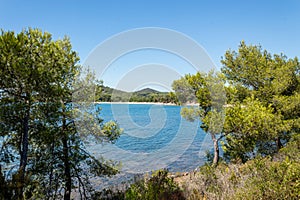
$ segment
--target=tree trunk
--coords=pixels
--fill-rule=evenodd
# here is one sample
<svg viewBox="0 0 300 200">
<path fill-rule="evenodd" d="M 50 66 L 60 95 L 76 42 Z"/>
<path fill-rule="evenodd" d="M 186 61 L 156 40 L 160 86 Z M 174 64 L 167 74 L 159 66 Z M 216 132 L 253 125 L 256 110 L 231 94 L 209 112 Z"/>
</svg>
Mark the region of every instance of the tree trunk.
<svg viewBox="0 0 300 200">
<path fill-rule="evenodd" d="M 64 161 L 64 165 L 65 171 L 64 169 L 65 177 L 65 183 L 66 183 L 64 196 L 64 200 L 70 200 L 71 192 L 71 185 L 72 185 L 71 181 L 71 177 L 70 166 L 68 153 L 69 149 L 67 142 L 68 142 L 66 137 L 64 137 L 63 140 L 63 147 Z"/>
<path fill-rule="evenodd" d="M 21 173 L 23 180 L 26 168 L 27 162 L 28 144 L 28 140 L 29 122 L 29 117 L 26 113 L 26 115 L 23 120 L 23 130 L 22 141 L 22 145 L 20 159 L 20 165 L 19 169 Z"/>
<path fill-rule="evenodd" d="M 65 185 L 64 200 L 70 200 L 71 194 L 72 181 L 71 176 L 71 172 L 69 160 L 69 154 L 68 137 L 66 128 L 66 121 L 65 116 L 63 116 L 62 123 L 62 132 L 63 136 L 62 140 L 63 146 L 63 155 L 64 169 L 65 181 Z M 63 112 L 64 114 L 65 110 L 63 107 Z"/>
<path fill-rule="evenodd" d="M 50 166 L 49 182 L 49 189 L 47 191 L 47 200 L 50 199 L 50 198 L 52 191 L 53 178 L 54 164 L 53 160 L 55 159 L 54 156 L 55 158 L 54 153 L 54 139 L 54 138 L 50 140 L 52 140 L 51 149 L 51 160 L 50 164 L 49 168 Z"/>
<path fill-rule="evenodd" d="M 218 164 L 219 158 L 219 150 L 218 141 L 213 133 L 212 135 L 211 133 L 212 141 L 213 139 L 214 151 L 213 166 L 216 166 Z"/>
<path fill-rule="evenodd" d="M 281 142 L 280 137 L 277 137 L 276 140 L 277 151 L 279 151 L 283 146 Z"/>
<path fill-rule="evenodd" d="M 20 157 L 19 174 L 19 178 L 18 183 L 19 181 L 18 194 L 18 198 L 21 199 L 23 198 L 23 190 L 25 182 L 25 173 L 27 164 L 28 154 L 28 141 L 29 123 L 29 119 L 30 111 L 28 108 L 23 119 L 23 124 L 22 122 L 23 127 L 23 131 L 21 139 L 21 148 Z"/>
</svg>

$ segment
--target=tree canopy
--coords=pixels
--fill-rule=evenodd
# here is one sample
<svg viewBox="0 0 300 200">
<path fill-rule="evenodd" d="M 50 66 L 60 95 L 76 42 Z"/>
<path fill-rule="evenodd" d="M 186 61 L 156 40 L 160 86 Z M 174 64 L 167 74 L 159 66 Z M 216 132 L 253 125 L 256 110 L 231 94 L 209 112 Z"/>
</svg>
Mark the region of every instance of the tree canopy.
<svg viewBox="0 0 300 200">
<path fill-rule="evenodd" d="M 85 83 L 96 84 L 90 71 L 86 76 L 80 78 L 81 68 L 78 64 L 79 59 L 76 52 L 72 50 L 71 44 L 68 38 L 54 41 L 49 33 L 44 33 L 37 29 L 28 28 L 17 34 L 12 31 L 2 31 L 0 38 L 0 132 L 1 146 L 0 169 L 6 178 L 2 179 L 0 197 L 6 199 L 55 199 L 63 196 L 64 199 L 71 199 L 71 191 L 78 191 L 82 198 L 88 198 L 90 185 L 88 179 L 89 173 L 98 175 L 115 174 L 117 170 L 114 163 L 105 162 L 103 159 L 94 157 L 86 151 L 81 136 L 83 129 L 78 130 L 78 124 L 92 116 L 98 124 L 97 128 L 92 129 L 87 133 L 112 142 L 120 135 L 121 131 L 116 122 L 100 125 L 102 120 L 97 118 L 100 116 L 89 109 L 82 110 L 79 104 L 72 103 L 73 94 Z"/>
<path fill-rule="evenodd" d="M 198 103 L 198 107 L 191 106 L 182 108 L 181 115 L 188 120 L 192 121 L 200 117 L 202 123 L 201 128 L 206 132 L 210 134 L 213 141 L 214 154 L 213 163 L 215 166 L 219 160 L 219 141 L 222 137 L 222 132 L 225 114 L 224 112 L 225 98 L 226 98 L 224 86 L 224 77 L 220 74 L 212 71 L 206 74 L 202 74 L 199 72 L 194 75 L 188 74 L 178 80 L 174 81 L 173 86 L 174 91 L 177 96 L 179 101 L 182 100 L 181 104 L 182 103 L 190 102 L 191 100 Z M 190 96 L 187 99 L 186 96 Z M 195 99 L 192 100 L 193 96 Z"/>
<path fill-rule="evenodd" d="M 283 145 L 282 143 L 287 142 L 293 133 L 299 131 L 299 90 L 299 62 L 297 58 L 289 59 L 282 54 L 270 54 L 267 50 L 263 50 L 261 46 L 247 45 L 242 40 L 237 52 L 228 50 L 222 60 L 223 67 L 221 69 L 230 85 L 227 90 L 230 104 L 235 106 L 229 107 L 227 113 L 227 121 L 228 140 L 227 146 L 231 142 L 238 143 L 245 137 L 249 140 L 259 149 L 264 145 L 264 149 L 268 149 L 269 153 L 278 151 Z M 254 127 L 256 132 L 262 135 L 260 137 L 253 138 L 248 136 L 254 131 Z M 235 152 L 242 153 L 238 147 Z M 239 146 L 246 146 L 242 145 L 240 142 Z M 258 152 L 256 148 L 254 152 Z M 238 130 L 236 126 L 239 126 Z"/>
<path fill-rule="evenodd" d="M 228 50 L 220 62 L 224 65 L 221 69 L 222 73 L 216 74 L 211 73 L 205 74 L 197 73 L 193 75 L 188 74 L 173 83 L 173 88 L 179 100 L 185 101 L 191 101 L 191 95 L 195 98 L 200 108 L 191 107 L 182 109 L 182 116 L 190 120 L 200 117 L 202 123 L 201 128 L 208 133 L 210 133 L 214 142 L 214 164 L 217 164 L 218 146 L 218 142 L 223 136 L 226 140 L 222 142 L 225 153 L 228 159 L 245 161 L 258 155 L 270 155 L 276 153 L 289 139 L 293 134 L 299 132 L 299 107 L 300 103 L 299 94 L 299 63 L 297 58 L 289 59 L 282 54 L 271 54 L 260 46 L 251 45 L 247 45 L 242 41 L 237 51 Z M 219 138 L 215 137 L 219 134 Z"/>
</svg>

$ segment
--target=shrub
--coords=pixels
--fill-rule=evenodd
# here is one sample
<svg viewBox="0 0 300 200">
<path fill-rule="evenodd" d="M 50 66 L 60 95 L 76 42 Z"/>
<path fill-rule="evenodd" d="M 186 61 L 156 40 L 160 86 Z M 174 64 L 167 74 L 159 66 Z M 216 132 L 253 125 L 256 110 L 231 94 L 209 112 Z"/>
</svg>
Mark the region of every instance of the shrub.
<svg viewBox="0 0 300 200">
<path fill-rule="evenodd" d="M 184 199 L 183 194 L 181 190 L 178 185 L 174 182 L 173 178 L 168 177 L 168 171 L 166 170 L 159 170 L 155 172 L 154 172 L 150 178 L 149 179 L 145 178 L 142 180 L 136 183 L 131 185 L 131 187 L 127 190 L 125 195 L 125 199 L 136 200 L 166 200 L 170 199 L 175 200 L 179 200 Z"/>
</svg>

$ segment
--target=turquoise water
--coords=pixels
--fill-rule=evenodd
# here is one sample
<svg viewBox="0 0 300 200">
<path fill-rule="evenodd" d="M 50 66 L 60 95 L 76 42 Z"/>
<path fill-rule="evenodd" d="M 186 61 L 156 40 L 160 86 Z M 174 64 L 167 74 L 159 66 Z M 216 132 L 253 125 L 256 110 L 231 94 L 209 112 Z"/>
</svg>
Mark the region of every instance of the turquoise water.
<svg viewBox="0 0 300 200">
<path fill-rule="evenodd" d="M 180 116 L 181 106 L 158 105 L 140 104 L 97 104 L 102 107 L 101 116 L 105 121 L 113 120 L 117 121 L 120 127 L 124 129 L 124 133 L 120 137 L 115 144 L 95 145 L 90 146 L 90 151 L 99 156 L 122 162 L 122 171 L 130 173 L 142 173 L 162 168 L 166 168 L 173 172 L 182 171 L 191 171 L 205 162 L 205 151 L 211 150 L 212 144 L 209 136 L 199 127 L 200 123 L 199 120 L 192 122 L 187 121 Z"/>
</svg>

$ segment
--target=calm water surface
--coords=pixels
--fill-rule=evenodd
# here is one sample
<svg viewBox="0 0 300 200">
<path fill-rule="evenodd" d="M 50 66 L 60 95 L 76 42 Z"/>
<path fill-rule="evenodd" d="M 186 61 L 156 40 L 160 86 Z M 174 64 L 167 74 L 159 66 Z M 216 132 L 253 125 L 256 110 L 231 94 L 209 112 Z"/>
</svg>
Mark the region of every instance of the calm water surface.
<svg viewBox="0 0 300 200">
<path fill-rule="evenodd" d="M 115 144 L 93 144 L 88 149 L 97 156 L 102 156 L 105 158 L 122 162 L 122 167 L 121 174 L 129 174 L 142 173 L 155 170 L 162 168 L 168 168 L 171 172 L 186 171 L 191 171 L 205 162 L 205 152 L 211 149 L 211 141 L 209 136 L 199 127 L 200 123 L 199 120 L 192 122 L 187 121 L 180 116 L 181 106 L 158 105 L 140 104 L 97 104 L 102 108 L 101 117 L 106 121 L 115 120 L 125 130 Z"/>
</svg>

